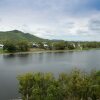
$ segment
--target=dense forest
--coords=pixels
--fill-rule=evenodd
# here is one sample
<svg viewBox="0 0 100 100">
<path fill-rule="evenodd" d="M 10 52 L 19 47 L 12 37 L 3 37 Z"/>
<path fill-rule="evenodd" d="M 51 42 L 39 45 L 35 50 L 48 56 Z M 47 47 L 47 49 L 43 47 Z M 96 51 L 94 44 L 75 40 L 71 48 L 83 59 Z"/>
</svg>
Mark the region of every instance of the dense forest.
<svg viewBox="0 0 100 100">
<path fill-rule="evenodd" d="M 100 100 L 100 71 L 91 71 L 91 73 L 82 72 L 80 71 L 81 70 L 75 69 L 69 73 L 62 73 L 57 77 L 53 77 L 55 76 L 51 73 L 28 73 L 24 75 L 18 76 L 19 84 L 19 91 L 23 100 Z"/>
</svg>

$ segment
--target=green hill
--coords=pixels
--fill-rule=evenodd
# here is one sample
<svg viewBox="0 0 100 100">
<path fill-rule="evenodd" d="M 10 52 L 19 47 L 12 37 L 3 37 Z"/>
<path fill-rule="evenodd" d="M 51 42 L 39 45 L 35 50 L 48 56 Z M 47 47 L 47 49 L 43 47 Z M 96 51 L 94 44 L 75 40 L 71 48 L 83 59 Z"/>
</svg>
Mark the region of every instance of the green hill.
<svg viewBox="0 0 100 100">
<path fill-rule="evenodd" d="M 36 36 L 32 35 L 31 34 L 22 32 L 17 30 L 14 30 L 12 31 L 0 32 L 0 41 L 2 42 L 3 41 L 10 40 L 14 41 L 13 40 L 15 41 L 26 40 L 30 42 L 37 41 L 35 42 L 42 41 L 46 41 L 46 39 L 43 39 Z"/>
</svg>

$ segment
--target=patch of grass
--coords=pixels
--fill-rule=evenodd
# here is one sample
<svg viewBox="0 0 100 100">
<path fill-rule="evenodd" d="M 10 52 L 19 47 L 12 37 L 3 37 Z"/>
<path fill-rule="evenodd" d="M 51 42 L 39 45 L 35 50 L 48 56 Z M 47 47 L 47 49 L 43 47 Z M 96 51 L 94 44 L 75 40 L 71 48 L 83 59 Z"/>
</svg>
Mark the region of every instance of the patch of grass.
<svg viewBox="0 0 100 100">
<path fill-rule="evenodd" d="M 0 48 L 0 54 L 3 53 L 3 50 L 4 49 Z"/>
</svg>

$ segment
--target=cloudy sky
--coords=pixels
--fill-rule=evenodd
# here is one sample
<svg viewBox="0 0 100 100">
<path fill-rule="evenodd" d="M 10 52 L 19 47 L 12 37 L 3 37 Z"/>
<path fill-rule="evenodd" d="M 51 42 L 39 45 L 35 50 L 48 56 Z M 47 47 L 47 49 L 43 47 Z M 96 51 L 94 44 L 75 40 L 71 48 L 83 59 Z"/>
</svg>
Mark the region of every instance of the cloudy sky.
<svg viewBox="0 0 100 100">
<path fill-rule="evenodd" d="M 51 39 L 55 39 L 74 40 L 78 40 L 85 41 L 83 40 L 94 41 L 100 41 L 100 0 L 0 0 L 0 31 L 7 31 L 16 29 L 33 34 L 40 37 Z"/>
</svg>

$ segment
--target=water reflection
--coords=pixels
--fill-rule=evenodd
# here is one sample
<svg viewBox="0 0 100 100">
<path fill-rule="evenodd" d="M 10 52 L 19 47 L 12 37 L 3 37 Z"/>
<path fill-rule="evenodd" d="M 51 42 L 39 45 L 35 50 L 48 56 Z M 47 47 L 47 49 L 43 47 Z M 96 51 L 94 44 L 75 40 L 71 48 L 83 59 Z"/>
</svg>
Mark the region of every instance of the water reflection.
<svg viewBox="0 0 100 100">
<path fill-rule="evenodd" d="M 29 53 L 24 53 L 22 54 L 4 54 L 3 56 L 5 59 L 8 58 L 21 57 L 26 57 L 30 55 Z"/>
<path fill-rule="evenodd" d="M 16 56 L 15 54 L 7 54 L 5 55 L 6 54 L 3 55 L 4 59 L 8 59 L 12 58 Z"/>
<path fill-rule="evenodd" d="M 31 55 L 29 53 L 25 53 L 23 54 L 18 54 L 15 56 L 22 57 L 27 57 Z"/>
</svg>

